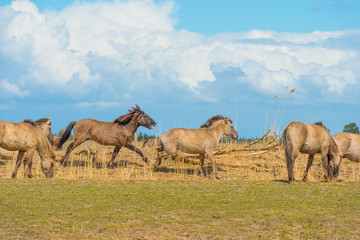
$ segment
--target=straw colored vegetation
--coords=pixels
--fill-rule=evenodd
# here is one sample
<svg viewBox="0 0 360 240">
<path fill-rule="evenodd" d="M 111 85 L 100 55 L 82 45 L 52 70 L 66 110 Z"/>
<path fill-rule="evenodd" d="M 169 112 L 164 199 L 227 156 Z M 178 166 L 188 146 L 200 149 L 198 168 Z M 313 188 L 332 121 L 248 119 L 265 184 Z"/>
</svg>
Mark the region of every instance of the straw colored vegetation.
<svg viewBox="0 0 360 240">
<path fill-rule="evenodd" d="M 141 158 L 135 153 L 125 148 L 121 149 L 115 161 L 116 166 L 115 169 L 108 169 L 106 164 L 111 158 L 113 147 L 109 146 L 103 146 L 90 141 L 84 143 L 71 154 L 66 166 L 59 168 L 60 162 L 56 163 L 54 175 L 54 179 L 118 179 L 123 180 L 127 179 L 138 180 L 199 180 L 204 178 L 199 171 L 199 157 L 179 156 L 174 160 L 168 158 L 162 161 L 162 165 L 154 172 L 150 166 L 145 164 Z M 255 148 L 251 151 L 247 144 L 242 144 L 226 143 L 219 147 L 224 154 L 219 155 L 215 155 L 219 175 L 222 179 L 231 180 L 287 180 L 287 173 L 283 146 L 272 147 L 273 143 L 268 144 L 266 138 L 264 141 L 250 146 Z M 340 169 L 338 180 L 343 181 L 356 181 L 360 180 L 360 164 L 343 159 Z M 14 167 L 16 157 L 14 154 L 6 157 L 4 152 L 0 152 L 0 178 L 10 178 Z M 314 163 L 309 172 L 308 180 L 312 182 L 323 181 L 323 176 L 320 155 L 316 154 L 314 159 Z M 296 159 L 294 170 L 296 180 L 301 180 L 306 166 L 308 155 L 302 154 Z M 142 142 L 133 143 L 154 163 L 156 156 L 156 147 L 142 147 Z M 33 173 L 37 179 L 45 177 L 41 170 L 39 157 L 34 155 Z M 213 178 L 211 164 L 205 157 L 205 165 L 208 171 L 208 178 Z M 58 161 L 65 154 L 65 150 L 70 142 L 66 142 L 62 151 L 56 151 Z M 23 167 L 21 166 L 18 173 L 18 179 L 23 179 Z"/>
</svg>

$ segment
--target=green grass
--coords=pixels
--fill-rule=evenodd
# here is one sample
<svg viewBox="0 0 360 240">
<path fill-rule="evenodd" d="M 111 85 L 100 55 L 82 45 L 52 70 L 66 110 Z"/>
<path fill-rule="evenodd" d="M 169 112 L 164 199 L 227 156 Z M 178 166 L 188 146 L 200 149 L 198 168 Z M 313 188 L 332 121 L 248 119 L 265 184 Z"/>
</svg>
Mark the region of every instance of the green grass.
<svg viewBox="0 0 360 240">
<path fill-rule="evenodd" d="M 268 238 L 291 239 L 360 239 L 360 182 L 314 183 L 299 183 L 291 185 L 280 181 L 216 181 L 212 180 L 196 181 L 127 181 L 105 180 L 0 180 L 0 239 L 241 239 Z"/>
</svg>

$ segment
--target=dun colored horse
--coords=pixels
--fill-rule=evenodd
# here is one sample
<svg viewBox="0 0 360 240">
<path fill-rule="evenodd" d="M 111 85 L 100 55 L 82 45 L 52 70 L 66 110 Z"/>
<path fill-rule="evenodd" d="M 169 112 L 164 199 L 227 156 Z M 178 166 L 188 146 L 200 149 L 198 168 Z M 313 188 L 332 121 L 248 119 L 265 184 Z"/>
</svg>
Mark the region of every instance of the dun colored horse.
<svg viewBox="0 0 360 240">
<path fill-rule="evenodd" d="M 158 167 L 161 163 L 161 159 L 166 156 L 176 154 L 177 150 L 185 153 L 194 154 L 199 154 L 200 160 L 200 166 L 203 170 L 205 153 L 213 163 L 213 171 L 216 178 L 220 178 L 217 173 L 216 164 L 214 158 L 214 150 L 217 146 L 219 141 L 223 135 L 225 135 L 233 139 L 237 139 L 238 135 L 232 124 L 231 120 L 222 116 L 217 115 L 210 118 L 206 123 L 202 125 L 200 129 L 176 128 L 169 130 L 160 136 L 160 148 L 158 148 L 157 159 L 153 166 L 154 169 Z"/>
<path fill-rule="evenodd" d="M 343 132 L 342 132 L 333 136 L 333 138 L 337 145 L 341 154 L 341 160 L 343 157 L 355 162 L 360 162 L 360 136 L 359 134 L 355 134 Z"/>
<path fill-rule="evenodd" d="M 292 122 L 286 126 L 283 132 L 283 140 L 287 165 L 289 182 L 292 183 L 295 181 L 293 171 L 295 160 L 298 156 L 299 152 L 309 154 L 307 165 L 303 178 L 303 181 L 307 181 L 307 177 L 308 171 L 312 164 L 315 153 L 320 153 L 321 155 L 323 170 L 325 173 L 324 178 L 332 180 L 332 176 L 337 177 L 340 163 L 340 158 L 338 148 L 326 127 L 320 122 L 314 124 L 310 124 L 299 122 Z"/>
<path fill-rule="evenodd" d="M 41 135 L 47 139 L 52 146 L 54 145 L 54 137 L 52 133 L 51 126 L 51 119 L 43 118 L 40 119 L 35 121 L 34 121 L 26 119 L 23 121 L 32 125 L 38 130 Z M 26 175 L 30 178 L 34 177 L 33 176 L 31 172 L 32 166 L 32 159 L 29 160 L 26 153 L 24 156 L 24 171 L 28 170 L 26 174 L 26 172 L 23 173 Z M 13 179 L 14 177 L 15 179 L 18 168 L 21 163 L 20 161 L 19 165 L 16 164 L 13 175 Z M 55 161 L 55 154 L 53 154 L 53 158 Z M 27 168 L 26 166 L 27 163 Z M 14 175 L 15 172 L 15 177 Z"/>
<path fill-rule="evenodd" d="M 44 173 L 47 178 L 51 178 L 53 175 L 54 170 L 53 170 L 55 155 L 52 150 L 51 145 L 47 139 L 29 122 L 14 123 L 0 120 L 0 147 L 10 151 L 19 151 L 17 158 L 16 165 L 13 173 L 12 174 L 12 178 L 16 178 L 18 168 L 25 157 L 26 152 L 26 161 L 24 161 L 24 168 L 29 167 L 26 169 L 24 169 L 25 176 L 32 177 L 31 170 L 32 160 L 34 152 L 37 151 L 41 159 L 41 166 Z M 27 160 L 28 164 L 25 164 Z"/>
<path fill-rule="evenodd" d="M 71 122 L 66 129 L 58 144 L 58 149 L 61 149 L 62 145 L 68 140 L 72 129 L 74 126 L 74 140 L 68 147 L 65 155 L 61 161 L 62 165 L 66 162 L 72 150 L 87 140 L 92 140 L 103 145 L 111 145 L 115 146 L 110 162 L 108 164 L 109 169 L 114 167 L 114 160 L 122 147 L 125 147 L 135 152 L 141 156 L 145 162 L 149 164 L 149 160 L 144 155 L 138 148 L 131 144 L 134 134 L 140 125 L 152 130 L 152 126 L 156 126 L 156 122 L 151 118 L 137 105 L 129 110 L 127 114 L 123 115 L 111 122 L 104 122 L 91 119 L 85 119 L 78 121 Z"/>
</svg>

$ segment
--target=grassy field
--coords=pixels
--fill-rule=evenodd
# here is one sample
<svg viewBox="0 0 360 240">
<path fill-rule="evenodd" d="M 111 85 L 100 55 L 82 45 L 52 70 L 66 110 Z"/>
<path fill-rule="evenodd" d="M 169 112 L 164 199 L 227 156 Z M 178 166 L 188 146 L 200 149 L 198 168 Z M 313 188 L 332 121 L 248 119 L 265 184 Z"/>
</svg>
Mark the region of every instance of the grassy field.
<svg viewBox="0 0 360 240">
<path fill-rule="evenodd" d="M 338 181 L 323 182 L 323 173 L 319 156 L 315 156 L 314 164 L 310 170 L 307 183 L 299 182 L 291 185 L 286 182 L 287 174 L 283 149 L 278 147 L 264 151 L 239 151 L 217 156 L 216 160 L 221 181 L 213 179 L 210 162 L 206 163 L 209 175 L 205 177 L 198 173 L 198 158 L 180 159 L 164 159 L 159 169 L 155 171 L 145 164 L 137 154 L 127 149 L 122 149 L 115 161 L 117 165 L 115 169 L 107 169 L 106 164 L 110 159 L 113 148 L 101 146 L 92 142 L 86 142 L 73 152 L 67 165 L 61 168 L 56 161 L 54 179 L 46 180 L 41 170 L 38 156 L 34 158 L 33 171 L 35 179 L 24 179 L 21 166 L 18 173 L 18 180 L 9 179 L 15 163 L 15 155 L 7 159 L 0 159 L 0 239 L 270 239 L 360 239 L 360 164 L 344 159 L 341 166 Z M 294 171 L 297 180 L 301 180 L 306 165 L 307 155 L 301 154 L 296 161 Z M 153 162 L 156 155 L 155 147 L 142 147 L 141 143 L 136 144 Z M 59 161 L 64 154 L 65 150 L 55 152 Z M 230 144 L 230 148 L 235 148 L 240 146 Z"/>
<path fill-rule="evenodd" d="M 281 239 L 360 239 L 360 182 L 342 182 L 328 183 L 324 182 L 288 184 L 282 181 L 248 181 L 180 180 L 172 181 L 92 180 L 67 180 L 51 179 L 13 180 L 1 179 L 0 184 L 0 239 L 260 239 L 276 238 Z"/>
</svg>

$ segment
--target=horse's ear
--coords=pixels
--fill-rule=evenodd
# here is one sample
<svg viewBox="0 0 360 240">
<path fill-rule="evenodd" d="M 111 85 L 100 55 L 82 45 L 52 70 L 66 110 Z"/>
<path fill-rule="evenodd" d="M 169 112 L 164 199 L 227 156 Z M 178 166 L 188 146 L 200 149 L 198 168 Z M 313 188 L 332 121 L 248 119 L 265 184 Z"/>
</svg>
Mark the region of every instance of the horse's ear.
<svg viewBox="0 0 360 240">
<path fill-rule="evenodd" d="M 51 126 L 51 119 L 48 119 L 46 123 L 50 126 Z"/>
<path fill-rule="evenodd" d="M 226 125 L 227 124 L 229 123 L 229 122 L 227 118 L 225 120 Z"/>
</svg>

